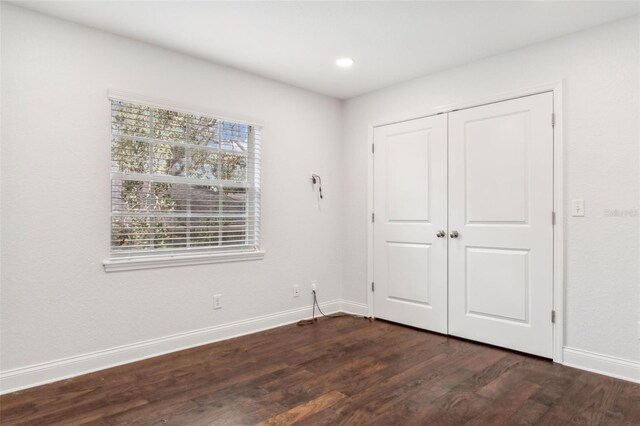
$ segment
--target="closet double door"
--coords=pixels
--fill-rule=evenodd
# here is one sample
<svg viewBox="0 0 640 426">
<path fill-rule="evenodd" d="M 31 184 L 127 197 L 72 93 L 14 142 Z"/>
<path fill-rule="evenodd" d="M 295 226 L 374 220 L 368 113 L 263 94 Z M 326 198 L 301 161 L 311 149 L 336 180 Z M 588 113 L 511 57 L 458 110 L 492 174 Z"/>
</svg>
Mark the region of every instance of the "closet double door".
<svg viewBox="0 0 640 426">
<path fill-rule="evenodd" d="M 416 327 L 509 348 L 546 357 L 552 357 L 553 255 L 553 133 L 552 124 L 553 98 L 551 92 L 534 95 L 378 127 L 374 131 L 374 210 L 373 243 L 374 313 L 376 317 Z"/>
</svg>

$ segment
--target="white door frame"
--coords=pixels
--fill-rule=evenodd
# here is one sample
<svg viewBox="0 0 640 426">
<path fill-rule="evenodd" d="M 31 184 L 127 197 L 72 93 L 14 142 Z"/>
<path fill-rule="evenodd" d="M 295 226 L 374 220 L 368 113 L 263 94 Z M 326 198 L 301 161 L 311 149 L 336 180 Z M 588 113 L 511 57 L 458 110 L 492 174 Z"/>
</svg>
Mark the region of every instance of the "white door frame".
<svg viewBox="0 0 640 426">
<path fill-rule="evenodd" d="M 449 112 L 546 92 L 553 92 L 553 105 L 555 117 L 555 125 L 553 129 L 553 208 L 555 212 L 555 224 L 553 228 L 553 309 L 555 313 L 555 322 L 553 328 L 553 362 L 563 363 L 565 294 L 564 252 L 563 167 L 563 80 L 554 83 L 546 84 L 452 105 L 446 105 L 403 116 L 386 119 L 371 121 L 368 126 L 368 194 L 367 221 L 368 225 L 367 272 L 367 295 L 368 315 L 373 317 L 374 313 L 372 284 L 373 280 L 373 255 L 374 249 L 372 216 L 374 203 L 374 173 L 373 166 L 374 156 L 372 148 L 374 129 L 376 127 Z"/>
</svg>

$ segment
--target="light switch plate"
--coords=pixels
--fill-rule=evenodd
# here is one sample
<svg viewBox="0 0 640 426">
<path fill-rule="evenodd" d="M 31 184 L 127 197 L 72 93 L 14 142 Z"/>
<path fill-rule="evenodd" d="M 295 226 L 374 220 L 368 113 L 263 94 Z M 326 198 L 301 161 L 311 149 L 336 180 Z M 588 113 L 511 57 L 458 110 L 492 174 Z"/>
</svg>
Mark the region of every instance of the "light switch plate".
<svg viewBox="0 0 640 426">
<path fill-rule="evenodd" d="M 573 201 L 572 199 L 572 204 L 571 208 L 572 216 L 577 217 L 584 217 L 585 215 L 585 206 L 584 199 L 574 199 Z"/>
</svg>

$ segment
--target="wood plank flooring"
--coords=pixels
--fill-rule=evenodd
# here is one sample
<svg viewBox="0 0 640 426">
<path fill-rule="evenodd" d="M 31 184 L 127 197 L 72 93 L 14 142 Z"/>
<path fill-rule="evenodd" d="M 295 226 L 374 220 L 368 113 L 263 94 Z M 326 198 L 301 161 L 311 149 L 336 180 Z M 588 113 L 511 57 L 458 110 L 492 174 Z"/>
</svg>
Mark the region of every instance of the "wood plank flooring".
<svg viewBox="0 0 640 426">
<path fill-rule="evenodd" d="M 2 425 L 233 425 L 254 424 L 277 425 L 299 424 L 318 425 L 354 424 L 379 425 L 555 425 L 578 424 L 640 425 L 640 385 L 558 365 L 542 359 L 381 321 L 370 321 L 360 318 L 342 317 L 322 320 L 313 325 L 301 327 L 292 325 L 146 360 L 7 395 L 0 397 L 0 421 Z"/>
</svg>

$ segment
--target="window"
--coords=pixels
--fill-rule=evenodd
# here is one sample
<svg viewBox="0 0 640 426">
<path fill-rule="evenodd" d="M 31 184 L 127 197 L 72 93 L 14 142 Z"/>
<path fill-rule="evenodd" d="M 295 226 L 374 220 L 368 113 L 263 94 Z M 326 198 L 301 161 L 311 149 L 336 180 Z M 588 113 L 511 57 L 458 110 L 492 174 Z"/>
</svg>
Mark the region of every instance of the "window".
<svg viewBox="0 0 640 426">
<path fill-rule="evenodd" d="M 116 99 L 111 99 L 111 261 L 105 262 L 105 268 L 134 263 L 154 267 L 150 259 L 185 259 L 221 259 L 242 260 L 242 254 L 259 252 L 260 206 L 260 127 L 205 115 L 189 113 Z"/>
</svg>

